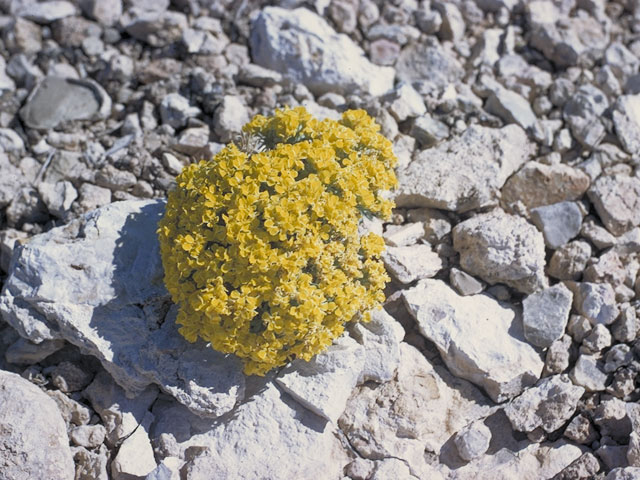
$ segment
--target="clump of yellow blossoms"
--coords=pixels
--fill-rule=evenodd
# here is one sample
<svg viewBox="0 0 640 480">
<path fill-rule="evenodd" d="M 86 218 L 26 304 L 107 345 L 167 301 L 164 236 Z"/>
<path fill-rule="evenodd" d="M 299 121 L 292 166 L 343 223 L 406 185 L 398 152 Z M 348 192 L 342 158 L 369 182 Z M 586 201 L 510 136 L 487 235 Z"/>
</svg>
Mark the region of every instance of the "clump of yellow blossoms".
<svg viewBox="0 0 640 480">
<path fill-rule="evenodd" d="M 240 146 L 229 144 L 212 159 L 187 166 L 177 178 L 177 186 L 169 195 L 165 215 L 158 228 L 167 289 L 179 307 L 178 321 L 181 334 L 191 343 L 200 337 L 218 351 L 235 354 L 245 361 L 245 373 L 262 375 L 296 357 L 308 360 L 325 349 L 343 332 L 345 323 L 378 306 L 384 298 L 382 291 L 388 278 L 380 258 L 384 245 L 382 238 L 374 234 L 358 235 L 358 226 L 363 214 L 389 218 L 393 204 L 380 194 L 396 185 L 393 167 L 396 161 L 390 142 L 378 133 L 379 127 L 363 110 L 346 111 L 340 121 L 315 119 L 302 107 L 277 111 L 273 117 L 257 116 L 243 128 Z"/>
</svg>

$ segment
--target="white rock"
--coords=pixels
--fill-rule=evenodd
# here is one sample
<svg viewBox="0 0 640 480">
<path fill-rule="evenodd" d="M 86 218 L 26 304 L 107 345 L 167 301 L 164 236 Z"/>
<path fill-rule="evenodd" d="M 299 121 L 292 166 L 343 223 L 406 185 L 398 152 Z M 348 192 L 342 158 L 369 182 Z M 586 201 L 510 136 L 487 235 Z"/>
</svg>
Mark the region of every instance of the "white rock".
<svg viewBox="0 0 640 480">
<path fill-rule="evenodd" d="M 527 130 L 539 128 L 537 119 L 531 108 L 529 101 L 517 93 L 503 88 L 497 88 L 490 95 L 485 105 L 485 109 L 490 113 L 495 114 L 507 123 L 515 123 Z"/>
<path fill-rule="evenodd" d="M 442 143 L 437 146 L 418 153 L 408 167 L 398 172 L 399 187 L 393 193 L 398 207 L 428 207 L 461 212 L 496 204 L 496 195 L 509 176 L 521 166 L 533 152 L 533 144 L 528 140 L 524 131 L 518 125 L 510 125 L 500 129 L 472 126 L 461 136 Z"/>
<path fill-rule="evenodd" d="M 15 155 L 19 155 L 24 152 L 25 148 L 24 142 L 20 136 L 13 130 L 8 128 L 0 128 L 0 148 L 3 152 L 10 153 Z"/>
<path fill-rule="evenodd" d="M 525 293 L 532 293 L 546 286 L 547 282 L 544 272 L 545 262 L 545 249 L 543 236 L 536 228 L 521 217 L 508 214 L 499 208 L 487 213 L 476 215 L 465 221 L 458 224 L 452 231 L 453 247 L 460 255 L 460 264 L 465 271 L 481 278 L 491 284 L 503 283 Z"/>
<path fill-rule="evenodd" d="M 402 225 L 388 225 L 384 234 L 383 237 L 387 245 L 395 247 L 405 246 L 414 244 L 425 235 L 425 230 L 423 222 L 413 222 Z"/>
<path fill-rule="evenodd" d="M 326 22 L 323 18 L 304 8 L 289 10 L 277 7 L 264 7 L 252 23 L 250 39 L 251 54 L 256 64 L 279 72 L 283 72 L 294 81 L 304 84 L 313 94 L 320 95 L 329 91 L 345 94 L 359 90 L 374 96 L 383 94 L 392 89 L 395 72 L 393 68 L 376 66 L 368 61 L 360 47 L 344 34 L 337 34 Z"/>
<path fill-rule="evenodd" d="M 78 197 L 78 192 L 70 181 L 60 181 L 54 184 L 47 182 L 43 182 L 38 185 L 38 191 L 49 212 L 53 215 L 59 218 L 64 218 L 69 211 L 73 203 Z"/>
<path fill-rule="evenodd" d="M 360 376 L 365 360 L 365 351 L 363 347 L 350 337 L 345 335 L 336 340 L 328 349 L 317 355 L 308 362 L 299 359 L 292 362 L 281 371 L 276 379 L 277 383 L 297 401 L 314 413 L 335 423 L 343 412 L 347 401 Z"/>
<path fill-rule="evenodd" d="M 599 283 L 581 282 L 567 284 L 574 294 L 573 305 L 575 310 L 580 314 L 586 317 L 594 326 L 600 324 L 609 325 L 615 321 L 619 313 L 619 309 L 615 300 L 615 293 L 612 286 L 607 283 Z"/>
<path fill-rule="evenodd" d="M 359 322 L 354 325 L 351 331 L 351 336 L 365 348 L 364 363 L 357 383 L 360 384 L 366 381 L 372 381 L 383 383 L 393 379 L 400 362 L 400 343 L 404 337 L 405 331 L 401 324 L 392 317 L 383 309 L 371 311 L 371 319 L 368 323 Z"/>
<path fill-rule="evenodd" d="M 48 24 L 52 22 L 75 14 L 76 10 L 75 6 L 70 2 L 62 0 L 51 0 L 38 3 L 36 2 L 24 2 L 17 10 L 15 14 L 41 24 Z"/>
<path fill-rule="evenodd" d="M 179 446 L 181 457 L 189 446 L 204 447 L 208 452 L 188 462 L 182 469 L 188 480 L 211 480 L 212 471 L 220 479 L 304 479 L 308 478 L 329 479 L 339 478 L 343 468 L 350 460 L 337 456 L 333 424 L 306 409 L 277 387 L 272 380 L 267 380 L 258 386 L 257 393 L 236 408 L 232 414 L 204 424 L 201 419 L 187 418 L 199 422 L 197 428 L 184 430 L 186 420 L 177 421 L 176 408 L 169 408 L 157 414 L 160 418 L 154 429 L 171 434 L 167 429 L 173 426 L 176 438 L 181 438 L 180 431 L 185 432 L 182 437 L 186 439 Z M 163 423 L 167 426 L 163 430 L 158 429 Z"/>
<path fill-rule="evenodd" d="M 368 480 L 385 480 L 393 478 L 395 480 L 419 480 L 419 477 L 412 475 L 408 462 L 393 458 L 388 458 L 376 462 L 376 466 Z M 435 480 L 442 479 L 443 477 L 435 472 L 428 478 Z"/>
<path fill-rule="evenodd" d="M 0 208 L 5 207 L 11 203 L 26 182 L 23 175 L 18 167 L 14 166 L 9 160 L 8 156 L 4 153 L 0 153 L 0 171 L 2 171 L 2 175 L 0 175 Z"/>
<path fill-rule="evenodd" d="M 143 420 L 146 413 L 155 401 L 158 395 L 158 389 L 154 386 L 150 386 L 134 398 L 128 398 L 124 389 L 115 383 L 111 377 L 105 372 L 100 372 L 85 390 L 84 395 L 91 403 L 94 410 L 99 414 L 106 429 L 108 441 L 113 445 L 118 444 L 124 439 L 131 435 Z"/>
<path fill-rule="evenodd" d="M 452 472 L 449 480 L 509 480 L 513 479 L 530 480 L 551 479 L 583 454 L 581 448 L 563 440 L 552 443 L 539 444 L 523 441 L 519 449 L 513 451 L 505 447 L 490 455 L 485 455 L 474 461 Z"/>
<path fill-rule="evenodd" d="M 591 355 L 582 354 L 578 359 L 573 369 L 569 375 L 574 384 L 584 387 L 589 392 L 604 391 L 608 375 L 601 370 L 596 357 Z"/>
<path fill-rule="evenodd" d="M 76 447 L 72 448 L 76 465 L 76 473 L 75 480 L 110 480 L 107 471 L 107 465 L 109 457 L 109 449 L 103 444 L 98 450 L 90 451 L 83 447 Z"/>
<path fill-rule="evenodd" d="M 470 461 L 484 454 L 489 447 L 491 439 L 491 432 L 489 428 L 481 422 L 477 421 L 472 423 L 456 433 L 454 440 L 456 447 L 461 458 L 466 461 Z"/>
<path fill-rule="evenodd" d="M 556 375 L 542 379 L 535 387 L 527 389 L 522 395 L 511 401 L 505 408 L 505 412 L 515 430 L 526 432 L 531 432 L 539 427 L 549 433 L 558 429 L 571 418 L 577 408 L 577 404 L 586 390 L 582 387 L 573 385 L 566 375 Z"/>
<path fill-rule="evenodd" d="M 444 369 L 435 369 L 420 352 L 405 343 L 401 343 L 401 361 L 396 379 L 373 388 L 367 384 L 358 387 L 339 422 L 341 428 L 360 456 L 371 459 L 394 457 L 407 462 L 411 467 L 412 473 L 419 478 L 435 478 L 433 470 L 425 461 L 425 450 L 438 455 L 446 442 L 453 434 L 474 420 L 485 417 L 492 409 L 477 388 L 467 382 L 455 379 Z"/>
<path fill-rule="evenodd" d="M 13 373 L 0 370 L 0 432 L 0 461 L 2 478 L 15 479 L 47 478 L 65 480 L 74 480 L 74 464 L 64 421 L 56 403 L 35 385 Z"/>
<path fill-rule="evenodd" d="M 148 434 L 150 426 L 154 418 L 149 411 L 145 416 L 142 422 L 134 432 L 122 442 L 119 448 L 118 453 L 111 463 L 111 471 L 113 480 L 128 480 L 132 478 L 142 478 L 156 468 L 156 463 L 152 446 Z"/>
<path fill-rule="evenodd" d="M 240 361 L 214 351 L 203 343 L 190 344 L 179 335 L 175 322 L 176 308 L 170 306 L 169 298 L 162 281 L 163 275 L 156 232 L 157 223 L 164 210 L 164 201 L 127 201 L 114 203 L 60 227 L 31 238 L 28 244 L 19 248 L 0 297 L 0 311 L 5 319 L 26 338 L 36 343 L 51 339 L 65 339 L 81 348 L 84 353 L 96 356 L 119 384 L 133 394 L 140 393 L 148 384 L 157 383 L 165 391 L 201 414 L 217 416 L 231 409 L 243 395 L 244 381 Z"/>
<path fill-rule="evenodd" d="M 416 286 L 403 292 L 403 299 L 411 315 L 416 319 L 421 333 L 436 345 L 444 361 L 454 375 L 464 378 L 484 388 L 494 401 L 501 402 L 520 394 L 524 388 L 535 383 L 541 374 L 543 363 L 536 351 L 523 339 L 521 321 L 514 310 L 506 307 L 486 295 L 460 296 L 441 280 L 421 280 Z"/>
<path fill-rule="evenodd" d="M 618 98 L 613 108 L 612 117 L 616 133 L 624 149 L 629 153 L 633 155 L 640 151 L 640 94 L 635 95 L 623 95 Z"/>
<path fill-rule="evenodd" d="M 73 428 L 69 432 L 71 440 L 75 445 L 90 448 L 95 448 L 102 444 L 106 435 L 106 430 L 104 426 L 98 424 L 96 425 L 84 425 Z"/>
<path fill-rule="evenodd" d="M 111 26 L 117 23 L 123 11 L 122 0 L 81 0 L 80 5 L 81 9 L 90 17 L 94 19 L 104 26 Z"/>
<path fill-rule="evenodd" d="M 542 348 L 547 348 L 555 341 L 562 337 L 565 331 L 571 309 L 573 296 L 572 292 L 561 283 L 527 296 L 523 301 L 523 319 L 524 335 L 529 343 Z"/>
<path fill-rule="evenodd" d="M 612 175 L 601 175 L 589 189 L 588 195 L 603 223 L 610 232 L 617 236 L 621 235 L 640 224 L 640 178 L 623 174 L 616 174 Z"/>
<path fill-rule="evenodd" d="M 160 113 L 163 123 L 167 124 L 175 128 L 181 128 L 185 126 L 188 118 L 197 116 L 200 112 L 200 108 L 190 105 L 188 99 L 177 93 L 170 93 L 164 97 L 160 105 Z"/>
<path fill-rule="evenodd" d="M 434 276 L 442 269 L 443 265 L 442 261 L 438 254 L 432 250 L 431 246 L 427 244 L 419 244 L 410 246 L 396 247 L 387 247 L 383 253 L 382 258 L 386 268 L 393 277 L 403 284 L 408 284 L 418 279 L 429 278 Z"/>
<path fill-rule="evenodd" d="M 234 135 L 240 134 L 243 125 L 249 121 L 249 113 L 246 107 L 240 97 L 232 95 L 225 95 L 220 105 L 215 112 L 214 125 L 215 132 L 219 136 L 221 141 L 228 142 L 232 140 Z"/>
<path fill-rule="evenodd" d="M 386 99 L 389 103 L 389 110 L 399 123 L 411 117 L 417 117 L 426 113 L 426 107 L 420 94 L 408 83 L 402 83 L 396 87 L 392 93 L 388 95 Z"/>
</svg>

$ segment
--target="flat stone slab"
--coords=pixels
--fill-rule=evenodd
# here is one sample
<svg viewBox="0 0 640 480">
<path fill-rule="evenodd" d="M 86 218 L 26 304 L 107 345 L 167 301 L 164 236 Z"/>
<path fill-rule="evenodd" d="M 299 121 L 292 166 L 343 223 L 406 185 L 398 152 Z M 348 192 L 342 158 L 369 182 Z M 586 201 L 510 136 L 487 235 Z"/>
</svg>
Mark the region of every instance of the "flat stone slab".
<svg viewBox="0 0 640 480">
<path fill-rule="evenodd" d="M 538 353 L 524 340 L 521 321 L 514 310 L 485 295 L 461 296 L 440 280 L 425 279 L 421 281 L 414 287 L 403 292 L 403 299 L 411 315 L 416 319 L 421 333 L 436 345 L 444 361 L 454 375 L 465 379 L 483 388 L 495 402 L 501 402 L 519 395 L 525 388 L 534 384 L 540 376 L 544 364 Z"/>
<path fill-rule="evenodd" d="M 165 210 L 164 200 L 117 202 L 90 213 L 65 225 L 33 237 L 24 245 L 17 247 L 0 299 L 0 314 L 24 337 L 37 344 L 46 340 L 63 339 L 77 346 L 85 353 L 97 357 L 120 385 L 131 395 L 139 394 L 150 384 L 155 384 L 195 412 L 205 416 L 218 416 L 232 409 L 238 400 L 243 399 L 245 378 L 240 359 L 214 351 L 203 342 L 190 344 L 178 333 L 175 318 L 176 311 L 163 284 L 163 272 L 156 233 L 157 223 Z"/>
</svg>

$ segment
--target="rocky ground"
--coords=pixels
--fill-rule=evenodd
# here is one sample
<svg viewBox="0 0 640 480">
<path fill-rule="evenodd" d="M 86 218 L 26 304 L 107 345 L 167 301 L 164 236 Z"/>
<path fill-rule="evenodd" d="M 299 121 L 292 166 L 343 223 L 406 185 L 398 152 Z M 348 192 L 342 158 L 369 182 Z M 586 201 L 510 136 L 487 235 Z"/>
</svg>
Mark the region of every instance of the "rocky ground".
<svg viewBox="0 0 640 480">
<path fill-rule="evenodd" d="M 634 479 L 640 477 L 640 344 L 637 340 L 640 305 L 640 2 L 636 0 L 455 0 L 330 0 L 273 2 L 213 0 L 0 0 L 0 313 L 0 478 L 196 480 L 201 479 Z M 252 115 L 301 104 L 317 116 L 334 117 L 348 108 L 364 108 L 377 119 L 400 159 L 393 222 L 366 226 L 383 234 L 388 247 L 384 260 L 392 279 L 385 306 L 369 324 L 355 325 L 326 352 L 308 364 L 296 362 L 262 379 L 243 375 L 238 361 L 182 339 L 174 327 L 175 310 L 163 286 L 155 229 L 167 191 L 184 165 L 217 152 Z"/>
</svg>

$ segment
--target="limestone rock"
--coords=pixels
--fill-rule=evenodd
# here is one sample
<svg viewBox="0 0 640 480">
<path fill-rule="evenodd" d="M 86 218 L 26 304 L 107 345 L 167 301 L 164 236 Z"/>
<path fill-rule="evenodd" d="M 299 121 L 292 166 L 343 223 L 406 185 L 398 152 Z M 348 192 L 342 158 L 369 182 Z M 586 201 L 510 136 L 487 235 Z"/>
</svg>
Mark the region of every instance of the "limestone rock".
<svg viewBox="0 0 640 480">
<path fill-rule="evenodd" d="M 315 356 L 308 362 L 299 359 L 292 362 L 281 371 L 276 379 L 278 384 L 297 401 L 314 413 L 335 423 L 343 412 L 347 401 L 351 392 L 356 385 L 365 361 L 365 353 L 364 348 L 351 338 L 345 335 L 336 340 L 327 350 Z"/>
<path fill-rule="evenodd" d="M 443 369 L 435 369 L 419 351 L 402 342 L 400 367 L 396 379 L 375 387 L 365 384 L 357 388 L 350 400 L 339 424 L 360 456 L 371 459 L 378 459 L 392 456 L 408 462 L 417 478 L 430 478 L 431 470 L 424 460 L 425 450 L 438 454 L 445 443 L 454 433 L 471 422 L 488 414 L 491 408 L 478 390 L 466 381 L 455 379 Z"/>
<path fill-rule="evenodd" d="M 613 108 L 612 117 L 616 133 L 625 151 L 633 155 L 640 151 L 640 95 L 623 95 L 618 98 Z"/>
<path fill-rule="evenodd" d="M 530 388 L 504 408 L 514 428 L 519 431 L 530 432 L 540 427 L 546 432 L 550 433 L 561 427 L 575 412 L 577 404 L 585 391 L 584 387 L 574 386 L 566 375 L 556 375 L 542 379 L 535 387 Z"/>
<path fill-rule="evenodd" d="M 443 262 L 437 253 L 433 251 L 430 245 L 421 244 L 416 245 L 397 247 L 387 247 L 382 256 L 383 261 L 389 273 L 400 282 L 404 284 L 408 284 L 416 280 L 435 276 L 443 268 Z"/>
<path fill-rule="evenodd" d="M 534 345 L 543 348 L 547 348 L 564 334 L 572 304 L 573 294 L 562 284 L 558 284 L 530 295 L 523 300 L 523 317 L 524 335 L 527 340 Z"/>
<path fill-rule="evenodd" d="M 163 273 L 155 229 L 164 208 L 163 201 L 128 201 L 115 203 L 31 239 L 28 244 L 18 248 L 0 299 L 0 311 L 5 319 L 26 338 L 36 343 L 46 340 L 64 339 L 99 359 L 116 381 L 132 394 L 140 394 L 149 384 L 156 383 L 165 391 L 201 414 L 217 416 L 231 409 L 243 394 L 244 378 L 239 360 L 215 352 L 203 343 L 190 344 L 178 333 L 175 321 L 176 309 L 172 307 L 162 281 Z"/>
<path fill-rule="evenodd" d="M 554 204 L 535 208 L 531 210 L 531 219 L 533 222 L 543 234 L 546 246 L 550 248 L 555 249 L 565 244 L 579 234 L 582 225 L 583 215 L 581 210 L 576 202 L 561 202 Z"/>
<path fill-rule="evenodd" d="M 344 34 L 338 34 L 328 25 L 324 19 L 304 8 L 289 10 L 277 7 L 264 7 L 252 24 L 249 43 L 253 62 L 263 67 L 284 73 L 294 81 L 304 84 L 313 94 L 320 95 L 327 92 L 348 93 L 358 90 L 376 96 L 391 90 L 395 73 L 393 68 L 376 66 L 368 61 L 360 47 Z"/>
<path fill-rule="evenodd" d="M 570 377 L 574 384 L 584 387 L 588 391 L 593 392 L 604 391 L 608 376 L 600 367 L 596 356 L 583 354 L 578 358 L 573 370 L 570 373 Z"/>
<path fill-rule="evenodd" d="M 598 283 L 584 282 L 574 283 L 568 282 L 567 284 L 574 294 L 573 305 L 576 311 L 588 319 L 592 325 L 602 324 L 609 325 L 615 321 L 619 313 L 619 308 L 615 300 L 615 293 L 611 285 L 607 283 Z"/>
<path fill-rule="evenodd" d="M 530 224 L 521 217 L 507 214 L 499 208 L 488 213 L 476 215 L 465 221 L 458 224 L 452 231 L 454 249 L 460 254 L 460 265 L 469 273 L 480 277 L 491 284 L 504 283 L 524 293 L 532 293 L 544 287 L 548 283 L 544 274 L 545 258 L 544 241 L 542 235 Z"/>
<path fill-rule="evenodd" d="M 462 459 L 466 461 L 470 461 L 484 454 L 489 447 L 491 439 L 491 432 L 489 428 L 481 422 L 477 421 L 469 425 L 457 432 L 454 440 L 459 454 Z"/>
<path fill-rule="evenodd" d="M 599 216 L 603 223 L 611 233 L 617 236 L 622 234 L 634 227 L 640 225 L 640 178 L 621 174 L 613 174 L 599 177 L 589 191 L 589 198 L 593 203 Z"/>
<path fill-rule="evenodd" d="M 417 154 L 408 167 L 398 172 L 399 185 L 393 194 L 398 207 L 429 207 L 462 212 L 495 204 L 497 194 L 509 176 L 519 168 L 529 157 L 533 151 L 533 146 L 522 129 L 515 125 L 509 125 L 500 129 L 494 129 L 478 126 L 471 126 L 463 134 Z"/>
<path fill-rule="evenodd" d="M 520 320 L 513 309 L 504 306 L 486 295 L 460 296 L 443 282 L 438 280 L 423 280 L 414 287 L 403 292 L 403 298 L 411 315 L 416 319 L 421 333 L 436 345 L 443 359 L 453 374 L 483 387 L 494 401 L 501 402 L 520 394 L 524 388 L 535 383 L 541 374 L 543 363 L 536 351 L 524 340 Z"/>
<path fill-rule="evenodd" d="M 4 371 L 0 371 L 0 433 L 0 461 L 2 477 L 10 479 L 45 478 L 65 480 L 74 480 L 74 464 L 64 421 L 56 403 L 37 387 L 18 375 Z"/>
<path fill-rule="evenodd" d="M 426 82 L 431 89 L 443 89 L 461 78 L 464 73 L 464 69 L 452 53 L 448 51 L 435 39 L 428 37 L 420 42 L 410 43 L 402 49 L 395 64 L 398 79 L 407 83 L 420 82 Z"/>
<path fill-rule="evenodd" d="M 153 449 L 148 436 L 149 427 L 154 418 L 150 412 L 147 412 L 142 422 L 129 437 L 124 440 L 120 446 L 117 454 L 111 464 L 111 471 L 113 480 L 128 480 L 131 478 L 140 478 L 145 476 L 156 468 L 156 464 Z"/>
</svg>

